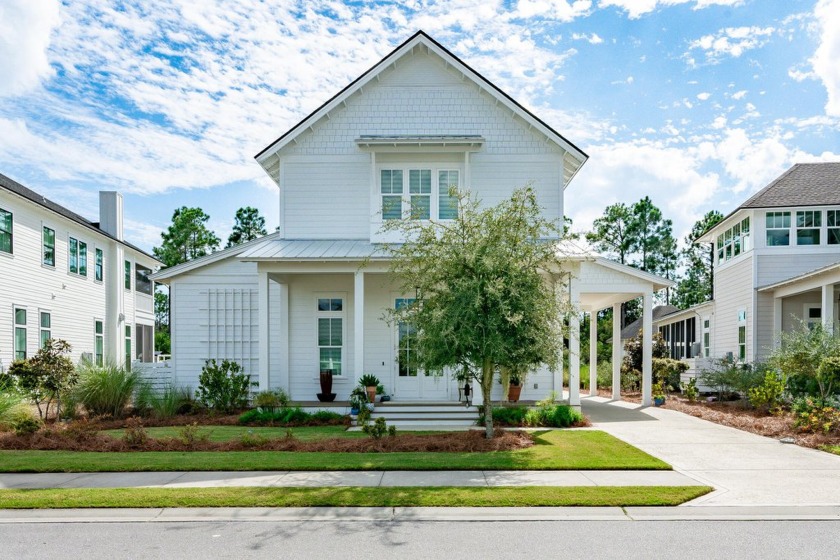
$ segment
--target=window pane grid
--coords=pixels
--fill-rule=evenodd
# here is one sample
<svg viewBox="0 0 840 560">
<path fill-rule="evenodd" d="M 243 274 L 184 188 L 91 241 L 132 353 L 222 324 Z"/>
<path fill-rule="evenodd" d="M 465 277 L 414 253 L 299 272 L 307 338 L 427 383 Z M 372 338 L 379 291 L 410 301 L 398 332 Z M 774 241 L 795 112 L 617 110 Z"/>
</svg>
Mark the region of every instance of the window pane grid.
<svg viewBox="0 0 840 560">
<path fill-rule="evenodd" d="M 71 237 L 69 240 L 69 268 L 70 272 L 75 274 L 78 273 L 78 241 L 74 238 Z"/>
<path fill-rule="evenodd" d="M 333 375 L 342 375 L 343 330 L 343 317 L 337 315 L 343 314 L 343 298 L 317 298 L 317 341 L 319 356 L 319 371 L 331 371 Z"/>
<path fill-rule="evenodd" d="M 103 251 L 97 248 L 95 251 L 95 280 L 99 281 L 103 281 Z"/>
<path fill-rule="evenodd" d="M 0 252 L 12 253 L 13 245 L 13 217 L 11 212 L 1 209 L 0 210 Z"/>
<path fill-rule="evenodd" d="M 452 170 L 439 172 L 439 219 L 456 219 L 458 214 L 458 201 L 457 196 L 450 195 L 450 189 L 457 189 L 459 185 L 458 171 Z"/>
<path fill-rule="evenodd" d="M 55 264 L 55 231 L 45 226 L 43 228 L 43 265 L 54 266 Z"/>
</svg>

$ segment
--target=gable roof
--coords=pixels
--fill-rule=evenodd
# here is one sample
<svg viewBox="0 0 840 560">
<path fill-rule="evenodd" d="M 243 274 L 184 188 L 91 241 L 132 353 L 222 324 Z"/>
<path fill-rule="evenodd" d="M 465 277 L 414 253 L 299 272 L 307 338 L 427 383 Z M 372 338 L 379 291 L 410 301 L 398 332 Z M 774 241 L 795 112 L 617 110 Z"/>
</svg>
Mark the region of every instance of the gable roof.
<svg viewBox="0 0 840 560">
<path fill-rule="evenodd" d="M 840 205 L 840 162 L 796 164 L 764 188 L 742 204 L 739 208 L 766 208 L 834 205 Z"/>
<path fill-rule="evenodd" d="M 132 244 L 118 239 L 100 228 L 98 223 L 92 222 L 70 210 L 48 199 L 8 177 L 0 172 L 0 187 L 52 212 L 72 221 L 73 222 L 108 238 L 129 248 L 157 262 L 160 262 L 157 258 Z"/>
<path fill-rule="evenodd" d="M 276 153 L 300 134 L 311 127 L 348 98 L 378 76 L 384 70 L 395 63 L 406 54 L 410 54 L 417 45 L 423 45 L 446 61 L 448 65 L 454 67 L 481 87 L 566 151 L 575 160 L 572 164 L 573 171 L 565 182 L 567 184 L 588 158 L 587 154 L 535 115 L 525 108 L 510 96 L 465 63 L 421 29 L 397 47 L 383 59 L 368 70 L 257 154 L 254 158 L 268 171 L 266 159 Z"/>
<path fill-rule="evenodd" d="M 625 326 L 621 331 L 621 340 L 627 340 L 633 338 L 638 335 L 640 329 L 642 329 L 642 317 Z M 652 320 L 654 322 L 663 317 L 681 311 L 680 309 L 672 305 L 662 305 L 652 308 Z"/>
</svg>

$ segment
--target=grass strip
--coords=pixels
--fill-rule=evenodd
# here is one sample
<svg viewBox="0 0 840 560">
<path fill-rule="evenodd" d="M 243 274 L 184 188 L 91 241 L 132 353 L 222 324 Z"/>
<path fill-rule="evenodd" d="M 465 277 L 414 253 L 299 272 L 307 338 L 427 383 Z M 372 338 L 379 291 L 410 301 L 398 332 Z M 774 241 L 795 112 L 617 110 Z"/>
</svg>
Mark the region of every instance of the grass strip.
<svg viewBox="0 0 840 560">
<path fill-rule="evenodd" d="M 140 471 L 252 471 L 291 470 L 295 471 L 414 470 L 670 470 L 671 466 L 604 432 L 591 430 L 563 431 L 538 432 L 535 436 L 535 445 L 531 448 L 513 451 L 474 453 L 414 452 L 384 453 L 274 452 L 268 451 L 240 452 L 101 452 L 35 451 L 0 451 L 0 472 L 117 472 Z"/>
<path fill-rule="evenodd" d="M 826 445 L 819 448 L 822 450 L 833 454 L 840 455 L 840 445 Z"/>
<path fill-rule="evenodd" d="M 617 506 L 675 506 L 708 493 L 712 488 L 703 486 L 636 486 L 626 487 L 579 487 L 378 487 L 274 488 L 236 487 L 214 488 L 101 488 L 77 489 L 0 490 L 0 508 L 11 509 L 124 508 L 206 507 L 449 507 L 457 506 L 476 507 Z"/>
</svg>

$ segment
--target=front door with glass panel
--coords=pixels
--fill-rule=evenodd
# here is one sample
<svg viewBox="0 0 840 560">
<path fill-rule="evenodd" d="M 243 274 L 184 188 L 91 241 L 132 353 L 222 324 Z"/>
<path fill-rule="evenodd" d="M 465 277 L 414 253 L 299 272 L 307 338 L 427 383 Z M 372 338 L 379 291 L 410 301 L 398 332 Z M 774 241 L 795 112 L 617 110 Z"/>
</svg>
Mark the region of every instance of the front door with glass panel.
<svg viewBox="0 0 840 560">
<path fill-rule="evenodd" d="M 395 351 L 394 394 L 395 400 L 405 401 L 410 400 L 446 400 L 448 396 L 448 374 L 437 375 L 424 371 L 418 367 L 414 345 L 416 340 L 416 329 L 408 323 L 398 323 L 395 330 Z M 394 307 L 398 309 L 412 303 L 414 299 L 406 298 L 396 298 Z"/>
</svg>

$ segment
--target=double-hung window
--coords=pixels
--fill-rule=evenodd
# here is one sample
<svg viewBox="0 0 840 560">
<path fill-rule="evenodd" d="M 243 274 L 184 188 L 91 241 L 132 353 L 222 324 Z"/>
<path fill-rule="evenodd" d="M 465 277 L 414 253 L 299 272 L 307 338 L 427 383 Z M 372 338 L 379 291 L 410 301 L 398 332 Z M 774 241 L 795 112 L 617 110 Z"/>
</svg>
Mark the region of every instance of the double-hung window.
<svg viewBox="0 0 840 560">
<path fill-rule="evenodd" d="M 707 358 L 710 357 L 710 318 L 706 316 L 703 320 L 703 356 Z"/>
<path fill-rule="evenodd" d="M 94 337 L 94 358 L 95 364 L 100 366 L 104 365 L 104 328 L 103 321 L 99 320 L 95 320 Z"/>
<path fill-rule="evenodd" d="M 14 356 L 15 360 L 25 360 L 27 357 L 27 312 L 25 308 L 14 308 Z"/>
<path fill-rule="evenodd" d="M 104 272 L 104 259 L 103 250 L 99 248 L 95 248 L 95 260 L 94 264 L 95 270 L 95 281 L 99 282 L 103 282 Z"/>
<path fill-rule="evenodd" d="M 74 274 L 78 274 L 82 276 L 87 276 L 87 244 L 71 237 L 69 239 L 69 271 Z"/>
<path fill-rule="evenodd" d="M 125 363 L 127 368 L 130 366 L 132 359 L 132 337 L 131 330 L 132 330 L 130 325 L 125 325 Z"/>
<path fill-rule="evenodd" d="M 328 371 L 335 375 L 342 375 L 344 329 L 344 318 L 343 299 L 339 297 L 325 297 L 317 299 L 317 342 L 319 358 L 319 371 L 324 372 Z"/>
<path fill-rule="evenodd" d="M 439 205 L 438 216 L 440 220 L 449 219 L 456 219 L 458 215 L 458 198 L 456 192 L 459 187 L 459 172 L 456 170 L 440 170 L 438 173 L 438 185 Z"/>
<path fill-rule="evenodd" d="M 827 241 L 829 245 L 840 245 L 840 210 L 828 210 L 826 214 L 827 216 Z"/>
<path fill-rule="evenodd" d="M 382 201 L 382 214 L 383 220 L 402 219 L 402 213 L 403 175 L 403 171 L 399 169 L 382 169 L 380 175 L 380 189 Z"/>
<path fill-rule="evenodd" d="M 409 172 L 410 215 L 412 219 L 419 220 L 428 220 L 431 216 L 431 169 L 411 169 Z"/>
<path fill-rule="evenodd" d="M 797 245 L 820 245 L 821 218 L 822 212 L 818 210 L 816 211 L 796 211 L 796 231 Z"/>
<path fill-rule="evenodd" d="M 130 260 L 125 260 L 124 265 L 124 286 L 126 290 L 131 290 L 131 282 L 132 266 Z"/>
<path fill-rule="evenodd" d="M 40 311 L 40 347 L 43 348 L 45 347 L 48 340 L 52 338 L 51 331 L 51 313 L 44 311 Z"/>
<path fill-rule="evenodd" d="M 42 264 L 52 267 L 55 266 L 55 231 L 49 227 L 43 226 L 42 241 L 43 251 Z"/>
<path fill-rule="evenodd" d="M 786 246 L 790 244 L 790 231 L 791 219 L 790 212 L 766 212 L 766 246 Z"/>
<path fill-rule="evenodd" d="M 0 252 L 4 252 L 9 254 L 13 254 L 13 217 L 12 213 L 1 208 L 0 209 Z"/>
</svg>

